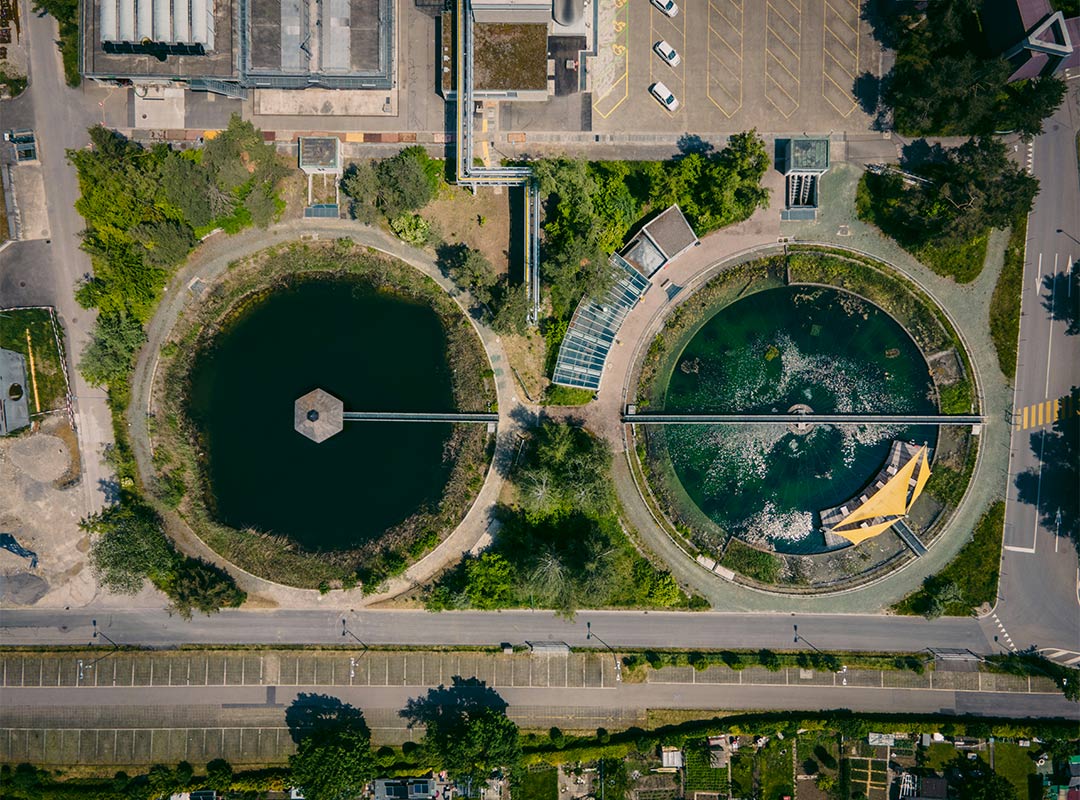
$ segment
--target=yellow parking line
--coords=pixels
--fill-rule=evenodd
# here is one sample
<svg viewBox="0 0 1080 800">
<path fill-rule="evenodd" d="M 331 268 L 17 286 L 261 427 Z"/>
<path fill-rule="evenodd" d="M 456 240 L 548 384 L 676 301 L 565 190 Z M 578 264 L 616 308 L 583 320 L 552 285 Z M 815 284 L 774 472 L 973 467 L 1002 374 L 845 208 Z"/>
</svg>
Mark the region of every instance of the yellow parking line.
<svg viewBox="0 0 1080 800">
<path fill-rule="evenodd" d="M 854 79 L 854 73 L 850 72 L 846 66 L 832 55 L 828 50 L 825 50 L 823 54 L 826 58 L 831 59 L 845 74 Z"/>
<path fill-rule="evenodd" d="M 781 34 L 770 26 L 766 25 L 767 31 L 773 34 L 782 45 L 798 60 L 799 58 L 799 54 L 787 44 Z"/>
<path fill-rule="evenodd" d="M 800 79 L 793 73 L 784 65 L 782 61 L 774 55 L 771 56 L 776 62 L 776 64 L 788 74 L 792 78 L 793 82 L 797 85 Z M 787 94 L 787 92 L 784 93 Z"/>
<path fill-rule="evenodd" d="M 849 47 L 838 35 L 827 26 L 826 25 L 825 33 L 827 35 L 831 34 L 839 45 L 845 49 L 850 54 L 857 57 L 856 52 Z M 826 51 L 828 51 L 828 45 L 824 44 Z"/>
<path fill-rule="evenodd" d="M 841 22 L 847 26 L 851 31 L 857 33 L 857 29 L 847 22 L 842 12 L 829 2 L 825 0 L 824 6 L 826 10 L 832 9 Z M 828 28 L 828 23 L 826 20 L 825 24 Z"/>
</svg>

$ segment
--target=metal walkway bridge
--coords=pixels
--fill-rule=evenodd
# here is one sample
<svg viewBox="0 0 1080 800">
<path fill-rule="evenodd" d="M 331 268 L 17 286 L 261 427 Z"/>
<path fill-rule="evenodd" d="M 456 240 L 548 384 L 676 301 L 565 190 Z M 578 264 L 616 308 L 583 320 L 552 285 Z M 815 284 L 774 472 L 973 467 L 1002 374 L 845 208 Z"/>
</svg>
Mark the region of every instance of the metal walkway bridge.
<svg viewBox="0 0 1080 800">
<path fill-rule="evenodd" d="M 457 0 L 455 4 L 456 50 L 455 90 L 456 94 L 456 184 L 466 186 L 497 186 L 522 187 L 524 194 L 524 272 L 523 279 L 528 301 L 528 324 L 535 325 L 538 319 L 540 302 L 539 279 L 539 196 L 536 182 L 529 167 L 497 167 L 479 166 L 474 163 L 472 118 L 474 103 L 473 24 L 471 0 Z"/>
<path fill-rule="evenodd" d="M 650 425 L 714 425 L 825 424 L 838 425 L 893 424 L 916 425 L 922 424 L 945 425 L 975 425 L 985 423 L 986 417 L 979 415 L 916 415 L 894 414 L 802 414 L 794 413 L 760 414 L 669 414 L 657 413 L 649 414 L 627 413 L 622 416 L 622 421 L 627 424 Z"/>
<path fill-rule="evenodd" d="M 354 412 L 343 412 L 342 418 L 346 422 L 398 422 L 465 423 L 490 424 L 498 422 L 499 417 L 498 413 L 464 412 L 431 413 L 423 412 Z"/>
</svg>

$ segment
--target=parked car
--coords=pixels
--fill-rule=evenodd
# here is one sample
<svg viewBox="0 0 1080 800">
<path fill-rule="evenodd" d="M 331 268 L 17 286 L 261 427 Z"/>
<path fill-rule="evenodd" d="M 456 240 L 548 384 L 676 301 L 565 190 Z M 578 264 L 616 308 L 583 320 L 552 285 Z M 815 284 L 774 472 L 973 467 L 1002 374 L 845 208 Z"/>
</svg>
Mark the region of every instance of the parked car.
<svg viewBox="0 0 1080 800">
<path fill-rule="evenodd" d="M 654 44 L 653 49 L 660 58 L 666 63 L 672 67 L 677 67 L 681 62 L 681 57 L 673 47 L 665 40 L 660 40 Z"/>
<path fill-rule="evenodd" d="M 653 6 L 668 17 L 674 17 L 678 14 L 679 10 L 675 0 L 651 0 Z"/>
<path fill-rule="evenodd" d="M 650 91 L 655 98 L 668 110 L 674 112 L 679 108 L 680 104 L 678 100 L 667 86 L 661 82 L 657 82 L 650 86 Z"/>
</svg>

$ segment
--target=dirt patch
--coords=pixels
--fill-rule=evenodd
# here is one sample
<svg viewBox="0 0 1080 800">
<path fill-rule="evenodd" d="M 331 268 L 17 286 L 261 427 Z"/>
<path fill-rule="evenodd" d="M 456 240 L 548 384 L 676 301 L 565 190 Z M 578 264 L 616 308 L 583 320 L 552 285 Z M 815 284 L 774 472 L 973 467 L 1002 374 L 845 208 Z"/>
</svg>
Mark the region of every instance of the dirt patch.
<svg viewBox="0 0 1080 800">
<path fill-rule="evenodd" d="M 42 482 L 53 482 L 65 474 L 71 461 L 66 445 L 61 438 L 42 433 L 20 438 L 9 448 L 9 455 L 12 464 L 34 480 Z"/>
<path fill-rule="evenodd" d="M 533 404 L 539 403 L 551 381 L 544 373 L 545 353 L 545 343 L 543 337 L 534 330 L 524 336 L 507 335 L 500 338 L 509 363 L 514 374 L 515 389 L 519 392 L 523 390 L 526 396 L 524 399 Z"/>
<path fill-rule="evenodd" d="M 307 205 L 307 176 L 292 164 L 293 168 L 282 181 L 279 195 L 285 203 L 285 208 L 278 222 L 299 219 L 303 217 L 304 210 Z"/>
<path fill-rule="evenodd" d="M 482 189 L 475 195 L 463 188 L 449 187 L 423 209 L 421 216 L 433 224 L 446 242 L 452 244 L 463 243 L 485 255 L 499 274 L 505 274 L 509 270 L 511 241 L 510 224 L 509 191 L 504 188 Z"/>
</svg>

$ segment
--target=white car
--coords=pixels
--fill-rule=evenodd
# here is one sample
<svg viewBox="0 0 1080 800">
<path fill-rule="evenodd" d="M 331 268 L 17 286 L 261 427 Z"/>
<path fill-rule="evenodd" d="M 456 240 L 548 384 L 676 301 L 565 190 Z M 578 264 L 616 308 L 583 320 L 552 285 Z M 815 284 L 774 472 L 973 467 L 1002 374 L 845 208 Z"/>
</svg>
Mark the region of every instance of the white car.
<svg viewBox="0 0 1080 800">
<path fill-rule="evenodd" d="M 667 86 L 661 82 L 655 82 L 649 89 L 652 95 L 668 110 L 674 112 L 679 108 L 680 104 L 678 100 Z"/>
<path fill-rule="evenodd" d="M 679 10 L 675 0 L 651 0 L 653 6 L 668 17 L 674 17 L 678 14 Z"/>
<path fill-rule="evenodd" d="M 671 67 L 677 67 L 681 62 L 681 57 L 673 47 L 665 40 L 660 40 L 654 44 L 653 49 L 660 58 Z"/>
</svg>

